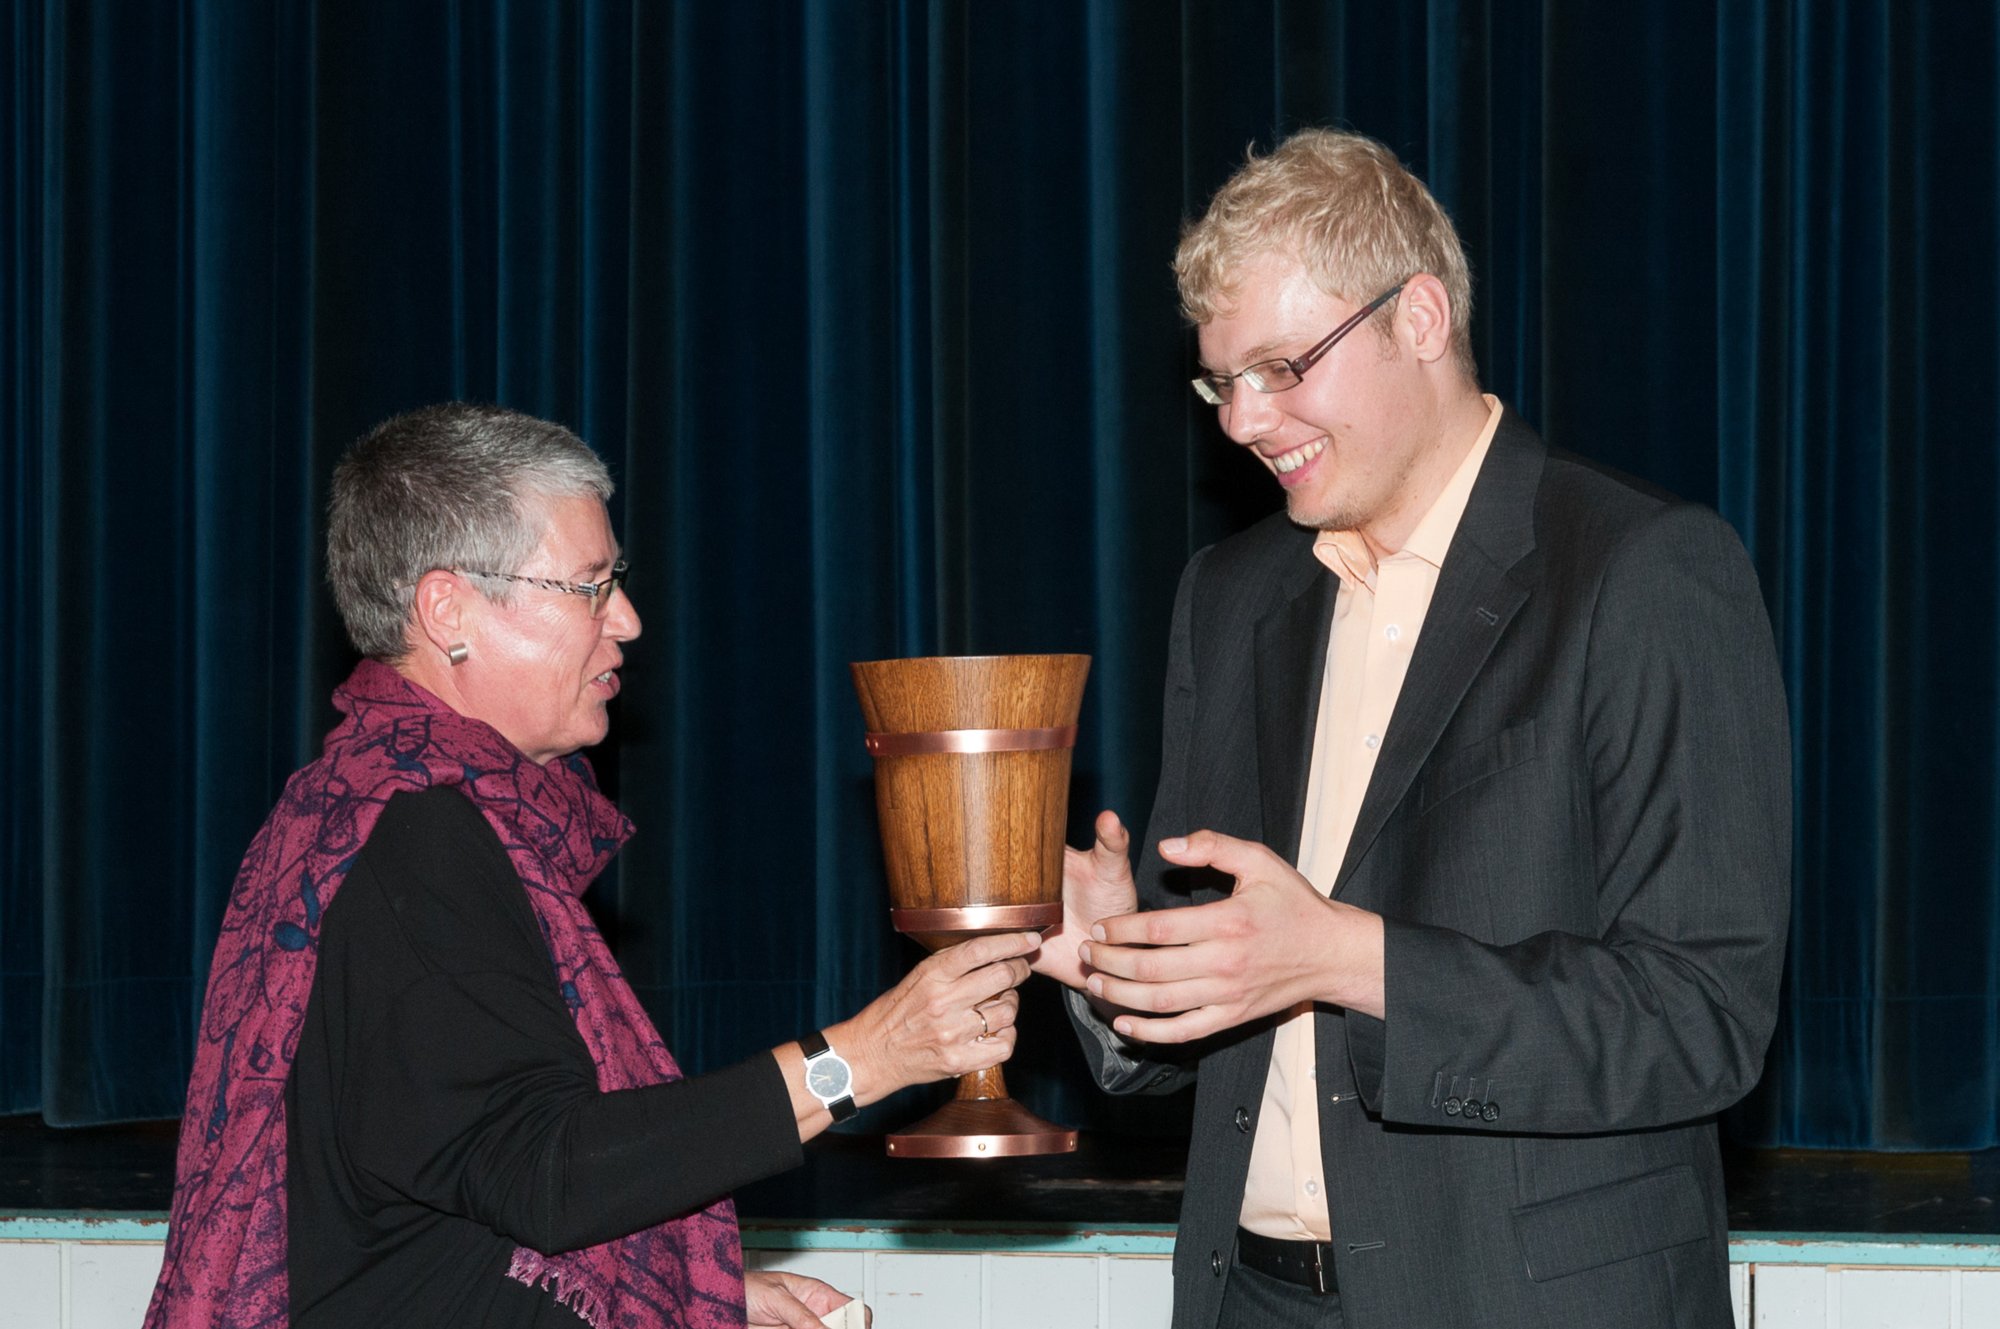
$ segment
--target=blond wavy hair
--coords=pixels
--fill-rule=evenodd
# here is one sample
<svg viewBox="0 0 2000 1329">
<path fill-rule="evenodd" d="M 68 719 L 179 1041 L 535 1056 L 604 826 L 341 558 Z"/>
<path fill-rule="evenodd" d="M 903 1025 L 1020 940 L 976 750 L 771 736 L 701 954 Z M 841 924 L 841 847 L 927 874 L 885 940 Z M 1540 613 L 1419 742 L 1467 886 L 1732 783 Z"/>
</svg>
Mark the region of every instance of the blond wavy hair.
<svg viewBox="0 0 2000 1329">
<path fill-rule="evenodd" d="M 1215 194 L 1205 214 L 1185 228 L 1173 262 L 1184 313 L 1197 326 L 1214 319 L 1232 299 L 1234 278 L 1246 261 L 1274 250 L 1294 257 L 1323 291 L 1358 305 L 1420 272 L 1439 278 L 1451 303 L 1453 355 L 1466 376 L 1476 382 L 1477 370 L 1470 343 L 1471 279 L 1466 253 L 1452 222 L 1424 184 L 1381 142 L 1353 132 L 1311 128 L 1294 134 L 1263 157 L 1250 152 L 1245 163 Z M 1387 336 L 1393 301 L 1377 317 L 1377 329 Z"/>
</svg>

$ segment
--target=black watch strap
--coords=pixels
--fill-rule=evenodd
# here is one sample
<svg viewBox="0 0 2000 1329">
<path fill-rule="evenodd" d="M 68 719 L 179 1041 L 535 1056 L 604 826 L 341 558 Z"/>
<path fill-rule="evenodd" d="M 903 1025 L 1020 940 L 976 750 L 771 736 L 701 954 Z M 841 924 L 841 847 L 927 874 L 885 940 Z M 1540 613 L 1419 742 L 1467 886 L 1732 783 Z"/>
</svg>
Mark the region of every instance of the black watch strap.
<svg viewBox="0 0 2000 1329">
<path fill-rule="evenodd" d="M 815 1030 L 799 1038 L 798 1041 L 805 1058 L 809 1060 L 830 1050 L 830 1047 L 822 1031 Z"/>
</svg>

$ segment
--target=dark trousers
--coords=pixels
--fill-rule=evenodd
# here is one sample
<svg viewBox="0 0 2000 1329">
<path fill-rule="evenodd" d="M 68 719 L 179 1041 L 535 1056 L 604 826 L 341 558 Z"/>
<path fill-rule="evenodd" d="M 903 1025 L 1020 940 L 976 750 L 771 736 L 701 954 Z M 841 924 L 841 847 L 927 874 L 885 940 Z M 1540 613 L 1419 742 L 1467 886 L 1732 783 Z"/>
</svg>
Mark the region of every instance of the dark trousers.
<svg viewBox="0 0 2000 1329">
<path fill-rule="evenodd" d="M 1340 1297 L 1337 1293 L 1319 1294 L 1303 1287 L 1275 1279 L 1239 1264 L 1230 1270 L 1217 1329 L 1341 1329 Z"/>
</svg>

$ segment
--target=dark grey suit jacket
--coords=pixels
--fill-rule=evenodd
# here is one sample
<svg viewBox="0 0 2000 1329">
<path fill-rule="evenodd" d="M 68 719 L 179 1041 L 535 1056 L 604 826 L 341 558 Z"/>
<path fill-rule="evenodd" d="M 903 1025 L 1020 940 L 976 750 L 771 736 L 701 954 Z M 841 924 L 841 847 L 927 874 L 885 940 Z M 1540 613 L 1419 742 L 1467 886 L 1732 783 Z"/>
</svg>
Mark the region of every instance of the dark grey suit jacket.
<svg viewBox="0 0 2000 1329">
<path fill-rule="evenodd" d="M 1348 1329 L 1538 1326 L 1729 1326 L 1725 1207 L 1713 1117 L 1755 1084 L 1773 1024 L 1789 904 L 1789 739 L 1771 632 L 1754 573 L 1734 532 L 1716 516 L 1549 450 L 1511 411 L 1500 425 L 1451 546 L 1335 887 L 1337 897 L 1386 918 L 1386 1021 L 1324 1007 L 1316 1019 L 1322 1141 L 1340 1292 Z M 1264 843 L 1295 862 L 1336 581 L 1310 554 L 1312 536 L 1278 516 L 1195 556 L 1181 580 L 1171 643 L 1161 785 L 1137 869 L 1146 908 L 1220 899 L 1231 882 L 1169 868 L 1153 848 L 1161 838 L 1205 827 Z M 1273 1039 L 1269 1021 L 1231 1031 L 1179 1061 L 1117 1038 L 1073 995 L 1070 1007 L 1101 1085 L 1115 1092 L 1169 1092 L 1198 1077 L 1196 1116 L 1175 1259 L 1175 1329 L 1208 1329 L 1217 1319 Z"/>
</svg>

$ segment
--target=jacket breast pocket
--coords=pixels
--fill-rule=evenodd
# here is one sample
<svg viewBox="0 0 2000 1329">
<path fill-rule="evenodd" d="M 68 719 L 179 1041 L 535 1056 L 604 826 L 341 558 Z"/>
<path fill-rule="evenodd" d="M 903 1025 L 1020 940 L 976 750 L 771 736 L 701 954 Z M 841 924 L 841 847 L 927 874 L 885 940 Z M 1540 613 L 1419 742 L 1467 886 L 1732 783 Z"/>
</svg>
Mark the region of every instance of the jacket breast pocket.
<svg viewBox="0 0 2000 1329">
<path fill-rule="evenodd" d="M 1433 807 L 1485 779 L 1534 759 L 1539 752 L 1534 718 L 1528 718 L 1474 744 L 1437 755 L 1428 765 L 1420 781 L 1418 815 L 1428 813 Z"/>
<path fill-rule="evenodd" d="M 1691 1168 L 1679 1165 L 1514 1210 L 1514 1222 L 1529 1279 L 1541 1283 L 1708 1237 L 1709 1220 L 1702 1193 Z"/>
</svg>

